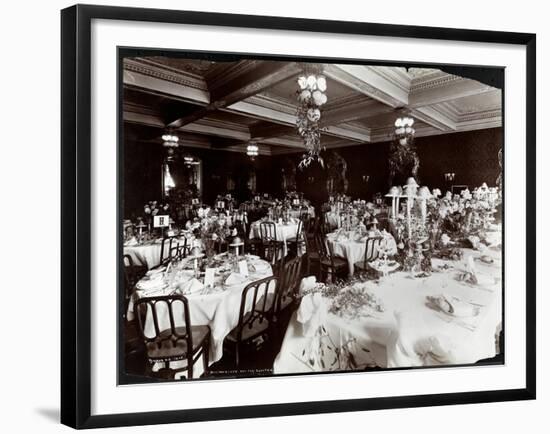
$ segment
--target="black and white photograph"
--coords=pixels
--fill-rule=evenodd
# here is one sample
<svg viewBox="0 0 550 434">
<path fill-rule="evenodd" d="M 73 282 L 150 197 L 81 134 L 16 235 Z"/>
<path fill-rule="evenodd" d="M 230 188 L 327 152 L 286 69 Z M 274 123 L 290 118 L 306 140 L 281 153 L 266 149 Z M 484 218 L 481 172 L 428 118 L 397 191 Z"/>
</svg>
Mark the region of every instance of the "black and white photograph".
<svg viewBox="0 0 550 434">
<path fill-rule="evenodd" d="M 119 384 L 228 379 L 289 375 L 330 374 L 425 368 L 436 369 L 504 364 L 504 160 L 503 149 L 504 69 L 499 67 L 392 63 L 373 60 L 319 59 L 124 48 L 119 48 L 118 226 L 119 230 L 118 347 Z"/>
</svg>

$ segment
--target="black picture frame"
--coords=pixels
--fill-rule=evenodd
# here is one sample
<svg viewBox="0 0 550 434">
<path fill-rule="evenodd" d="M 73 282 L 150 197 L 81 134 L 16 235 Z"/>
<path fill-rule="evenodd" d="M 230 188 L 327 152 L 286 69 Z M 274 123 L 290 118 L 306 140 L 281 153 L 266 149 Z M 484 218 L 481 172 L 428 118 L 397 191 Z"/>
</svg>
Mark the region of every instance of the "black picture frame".
<svg viewBox="0 0 550 434">
<path fill-rule="evenodd" d="M 136 8 L 84 5 L 76 5 L 61 11 L 61 151 L 61 422 L 75 429 L 248 418 L 352 411 L 535 399 L 536 395 L 536 202 L 536 38 L 535 34 L 334 21 Z M 90 235 L 91 221 L 91 79 L 91 22 L 95 19 L 153 22 L 266 29 L 414 38 L 453 41 L 499 43 L 522 45 L 526 46 L 526 174 L 526 333 L 526 387 L 517 389 L 376 398 L 323 401 L 215 408 L 208 408 L 107 415 L 91 415 L 91 243 Z"/>
</svg>

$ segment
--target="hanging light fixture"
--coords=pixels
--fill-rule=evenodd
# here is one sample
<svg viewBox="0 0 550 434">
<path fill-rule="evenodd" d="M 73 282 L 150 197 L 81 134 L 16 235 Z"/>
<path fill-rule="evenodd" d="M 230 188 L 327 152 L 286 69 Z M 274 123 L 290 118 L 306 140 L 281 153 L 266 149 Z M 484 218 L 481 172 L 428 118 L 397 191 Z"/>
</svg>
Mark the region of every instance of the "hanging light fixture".
<svg viewBox="0 0 550 434">
<path fill-rule="evenodd" d="M 169 134 L 163 134 L 162 137 L 163 142 L 163 146 L 167 148 L 177 148 L 179 145 L 179 137 L 175 135 Z"/>
<path fill-rule="evenodd" d="M 297 81 L 298 87 L 297 93 L 298 105 L 296 117 L 296 126 L 298 134 L 302 138 L 306 151 L 299 165 L 300 168 L 306 168 L 312 161 L 317 160 L 324 167 L 324 163 L 320 155 L 322 149 L 321 142 L 321 129 L 320 125 L 321 113 L 321 108 L 328 100 L 326 93 L 327 89 L 327 81 L 319 67 L 315 72 L 311 64 L 304 67 L 304 73 L 298 77 Z"/>
<path fill-rule="evenodd" d="M 415 131 L 413 127 L 414 122 L 413 118 L 406 117 L 400 118 L 397 118 L 394 124 L 395 128 L 395 135 L 400 144 L 403 145 L 411 144 L 414 137 Z"/>
<path fill-rule="evenodd" d="M 167 149 L 166 161 L 172 161 L 174 157 L 174 156 L 175 149 L 177 149 L 179 145 L 179 137 L 175 135 L 168 133 L 164 133 L 161 137 L 163 141 L 163 147 Z"/>
<path fill-rule="evenodd" d="M 247 152 L 246 150 L 247 155 L 253 159 L 260 154 L 258 153 L 259 149 L 258 146 L 254 143 L 250 143 L 247 147 Z"/>
</svg>

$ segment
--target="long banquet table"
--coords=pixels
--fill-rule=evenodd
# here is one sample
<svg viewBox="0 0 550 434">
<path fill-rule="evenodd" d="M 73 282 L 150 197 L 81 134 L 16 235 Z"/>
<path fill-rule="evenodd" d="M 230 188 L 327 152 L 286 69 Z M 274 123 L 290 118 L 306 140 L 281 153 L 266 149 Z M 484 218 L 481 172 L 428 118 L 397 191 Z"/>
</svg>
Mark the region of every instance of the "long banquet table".
<svg viewBox="0 0 550 434">
<path fill-rule="evenodd" d="M 464 258 L 460 261 L 433 259 L 434 271 L 428 277 L 414 278 L 406 272 L 397 272 L 383 278 L 377 283 L 373 281 L 358 284 L 359 291 L 366 290 L 380 301 L 384 311 L 366 310 L 350 316 L 348 311 L 327 311 L 334 301 L 318 294 L 305 295 L 300 306 L 291 319 L 280 351 L 274 363 L 274 374 L 337 370 L 360 369 L 371 366 L 389 368 L 449 364 L 470 364 L 496 355 L 495 337 L 502 319 L 501 254 L 500 250 L 487 250 L 484 254 L 492 258 L 493 263 L 489 264 L 479 261 L 480 252 L 464 248 Z M 471 305 L 477 315 L 457 317 L 429 307 L 427 296 L 436 296 L 443 294 L 450 300 L 457 300 L 464 305 Z M 465 272 L 468 256 L 473 256 L 479 284 L 472 284 L 460 280 L 459 276 Z M 327 346 L 330 341 L 329 347 L 342 349 L 338 358 Z"/>
</svg>

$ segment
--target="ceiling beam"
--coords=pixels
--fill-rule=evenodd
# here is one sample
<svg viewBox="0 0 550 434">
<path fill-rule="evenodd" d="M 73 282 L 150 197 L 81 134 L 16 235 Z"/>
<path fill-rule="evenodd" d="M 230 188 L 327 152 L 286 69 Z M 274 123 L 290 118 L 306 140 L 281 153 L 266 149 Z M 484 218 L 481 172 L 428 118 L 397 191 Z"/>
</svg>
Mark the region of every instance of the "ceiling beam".
<svg viewBox="0 0 550 434">
<path fill-rule="evenodd" d="M 386 72 L 382 67 L 375 67 L 360 65 L 346 65 L 326 64 L 324 71 L 325 75 L 342 84 L 349 88 L 389 106 L 395 108 L 407 105 L 408 101 L 408 88 L 389 74 L 389 68 Z"/>
<path fill-rule="evenodd" d="M 127 87 L 136 89 L 140 91 L 168 97 L 179 100 L 201 105 L 208 104 L 210 100 L 209 92 L 205 81 L 192 75 L 192 77 L 182 73 L 177 73 L 147 64 L 143 64 L 134 60 L 125 59 L 123 73 L 123 84 Z"/>
<path fill-rule="evenodd" d="M 429 106 L 421 107 L 414 109 L 409 110 L 409 114 L 413 117 L 431 126 L 443 131 L 447 131 L 447 132 L 456 130 L 456 121 L 445 115 L 439 111 Z"/>
<path fill-rule="evenodd" d="M 298 65 L 292 62 L 258 61 L 254 62 L 239 62 L 242 66 L 238 73 L 228 71 L 229 80 L 221 80 L 217 82 L 215 87 L 209 87 L 210 93 L 210 99 L 207 105 L 198 109 L 192 113 L 182 116 L 178 116 L 166 122 L 167 126 L 173 128 L 179 128 L 204 117 L 211 112 L 224 108 L 258 93 L 290 77 L 299 73 L 300 69 Z M 236 67 L 231 65 L 230 69 L 232 70 Z"/>
<path fill-rule="evenodd" d="M 416 108 L 436 104 L 493 91 L 496 89 L 483 83 L 453 75 L 446 74 L 433 80 L 416 84 L 411 88 L 411 92 L 409 96 L 409 108 Z"/>
<path fill-rule="evenodd" d="M 328 126 L 351 122 L 383 113 L 387 113 L 393 111 L 393 107 L 388 106 L 370 98 L 366 98 L 362 95 L 353 95 L 352 97 L 343 98 L 337 101 L 332 105 L 327 105 L 322 114 L 321 122 L 322 126 Z"/>
<path fill-rule="evenodd" d="M 187 124 L 175 130 L 177 132 L 182 131 L 202 134 L 210 136 L 224 137 L 225 138 L 239 140 L 245 142 L 250 140 L 250 135 L 248 128 L 235 124 L 206 118 L 198 120 L 195 122 Z"/>
</svg>

